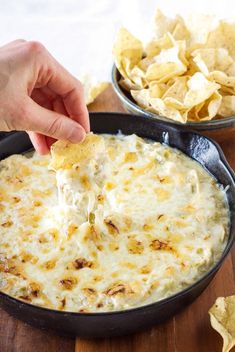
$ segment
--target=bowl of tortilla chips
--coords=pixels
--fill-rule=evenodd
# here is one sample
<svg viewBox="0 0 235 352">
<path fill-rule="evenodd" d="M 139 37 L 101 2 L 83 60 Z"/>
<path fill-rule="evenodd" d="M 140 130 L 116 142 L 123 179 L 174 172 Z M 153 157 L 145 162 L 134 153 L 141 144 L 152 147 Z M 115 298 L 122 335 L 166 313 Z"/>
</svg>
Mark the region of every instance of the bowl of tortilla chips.
<svg viewBox="0 0 235 352">
<path fill-rule="evenodd" d="M 154 35 L 151 41 L 145 45 L 137 38 L 124 28 L 120 29 L 113 47 L 113 54 L 115 62 L 112 72 L 112 80 L 114 89 L 122 102 L 126 110 L 132 113 L 153 117 L 159 120 L 164 120 L 176 124 L 184 125 L 184 127 L 204 132 L 211 137 L 228 138 L 228 134 L 235 133 L 235 23 L 223 20 L 219 20 L 211 16 L 201 16 L 197 15 L 184 19 L 179 15 L 174 18 L 168 18 L 158 9 L 155 18 L 155 26 Z"/>
</svg>

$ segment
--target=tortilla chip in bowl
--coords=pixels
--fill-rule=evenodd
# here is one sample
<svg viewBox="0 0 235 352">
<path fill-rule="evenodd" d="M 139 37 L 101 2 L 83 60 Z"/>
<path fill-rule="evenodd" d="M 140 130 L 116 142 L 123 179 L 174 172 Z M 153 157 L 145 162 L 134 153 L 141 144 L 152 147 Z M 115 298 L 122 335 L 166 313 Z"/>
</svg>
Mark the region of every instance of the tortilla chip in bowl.
<svg viewBox="0 0 235 352">
<path fill-rule="evenodd" d="M 112 82 L 116 92 L 127 111 L 137 114 L 167 121 L 176 124 L 184 125 L 186 129 L 190 128 L 203 132 L 210 136 L 215 137 L 224 129 L 227 138 L 228 133 L 235 132 L 235 57 L 232 41 L 235 42 L 235 24 L 223 21 L 217 21 L 214 17 L 203 16 L 189 21 L 177 15 L 173 20 L 169 18 L 157 11 L 155 22 L 155 32 L 152 40 L 145 46 L 134 36 L 122 27 L 117 36 L 113 49 L 115 64 L 112 71 Z"/>
</svg>

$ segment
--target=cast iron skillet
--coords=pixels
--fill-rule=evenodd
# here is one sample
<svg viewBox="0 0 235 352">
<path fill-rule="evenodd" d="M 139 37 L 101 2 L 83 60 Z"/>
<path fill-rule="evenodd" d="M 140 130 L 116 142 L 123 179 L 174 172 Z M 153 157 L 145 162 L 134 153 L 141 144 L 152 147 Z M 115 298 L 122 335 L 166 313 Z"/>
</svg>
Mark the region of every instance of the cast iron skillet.
<svg viewBox="0 0 235 352">
<path fill-rule="evenodd" d="M 97 133 L 110 133 L 114 134 L 121 130 L 125 134 L 135 133 L 140 136 L 168 144 L 179 149 L 202 164 L 223 186 L 230 185 L 227 194 L 231 217 L 231 229 L 227 245 L 219 262 L 205 275 L 193 285 L 180 292 L 158 302 L 141 307 L 118 312 L 98 313 L 76 313 L 64 312 L 38 307 L 15 299 L 3 293 L 0 293 L 0 306 L 17 318 L 37 327 L 56 331 L 65 334 L 69 334 L 87 337 L 105 337 L 129 334 L 144 329 L 169 318 L 196 298 L 208 285 L 222 264 L 226 256 L 231 248 L 235 238 L 235 177 L 218 145 L 209 139 L 193 132 L 184 131 L 179 127 L 174 127 L 170 124 L 145 117 L 114 113 L 91 113 L 91 130 Z M 25 133 L 21 132 L 6 136 L 0 143 L 0 160 L 14 153 L 22 153 L 33 147 Z"/>
</svg>

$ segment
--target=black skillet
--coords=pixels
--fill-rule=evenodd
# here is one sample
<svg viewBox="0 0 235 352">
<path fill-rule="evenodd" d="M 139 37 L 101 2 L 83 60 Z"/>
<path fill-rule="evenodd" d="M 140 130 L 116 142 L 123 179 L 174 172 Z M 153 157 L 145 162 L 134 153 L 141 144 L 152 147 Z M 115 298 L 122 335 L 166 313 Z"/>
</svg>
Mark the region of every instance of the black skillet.
<svg viewBox="0 0 235 352">
<path fill-rule="evenodd" d="M 60 333 L 88 337 L 104 337 L 128 334 L 144 329 L 168 319 L 195 299 L 206 288 L 220 267 L 231 248 L 235 238 L 235 177 L 224 156 L 219 146 L 209 139 L 193 132 L 184 131 L 180 128 L 167 123 L 157 121 L 152 118 L 114 113 L 91 113 L 91 130 L 97 133 L 109 133 L 114 134 L 121 130 L 125 134 L 135 133 L 140 136 L 168 144 L 180 150 L 203 165 L 218 181 L 222 186 L 229 186 L 227 193 L 231 219 L 231 227 L 228 242 L 221 259 L 211 270 L 193 285 L 182 291 L 158 302 L 141 307 L 118 312 L 98 313 L 73 313 L 59 311 L 38 307 L 18 300 L 0 292 L 0 306 L 15 317 L 37 327 L 56 331 Z M 22 153 L 33 147 L 25 133 L 20 132 L 5 136 L 0 142 L 0 159 L 15 153 Z"/>
</svg>

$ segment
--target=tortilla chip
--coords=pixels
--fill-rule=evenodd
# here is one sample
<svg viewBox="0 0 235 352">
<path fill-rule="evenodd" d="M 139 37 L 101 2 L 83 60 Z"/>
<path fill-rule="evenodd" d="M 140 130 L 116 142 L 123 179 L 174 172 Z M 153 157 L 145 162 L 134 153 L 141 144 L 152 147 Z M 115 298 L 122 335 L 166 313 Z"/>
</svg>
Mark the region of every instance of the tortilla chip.
<svg viewBox="0 0 235 352">
<path fill-rule="evenodd" d="M 180 109 L 184 110 L 184 105 L 183 107 L 182 101 L 184 96 L 184 92 L 186 93 L 187 88 L 186 84 L 187 78 L 185 77 L 181 77 L 175 80 L 171 86 L 169 86 L 163 83 L 158 83 L 154 81 L 150 83 L 149 89 L 131 90 L 131 94 L 134 99 L 138 104 L 140 106 L 147 109 L 151 108 L 151 110 L 155 109 L 150 103 L 150 98 L 160 98 L 163 100 L 167 107 L 172 108 Z M 159 113 L 161 111 L 156 111 Z"/>
<path fill-rule="evenodd" d="M 187 53 L 186 48 L 187 50 L 186 41 L 182 40 L 181 41 L 177 41 L 177 45 L 179 49 L 179 58 L 182 62 L 184 65 L 188 66 L 189 62 L 188 63 Z"/>
<path fill-rule="evenodd" d="M 197 55 L 192 59 L 191 63 L 192 67 L 193 65 L 194 71 L 195 72 L 190 72 L 191 76 L 192 74 L 197 72 L 198 70 L 202 72 L 205 76 L 208 76 L 209 74 L 209 70 L 207 66 L 205 61 L 202 59 L 200 54 L 198 55 Z"/>
<path fill-rule="evenodd" d="M 132 87 L 138 87 L 139 90 L 147 85 L 147 81 L 145 77 L 145 73 L 139 66 L 135 66 L 129 73 L 129 79 L 132 84 Z"/>
<path fill-rule="evenodd" d="M 177 40 L 188 40 L 190 38 L 190 34 L 186 26 L 182 17 L 178 15 L 177 17 L 176 15 L 176 25 L 173 31 L 171 32 L 173 37 Z"/>
<path fill-rule="evenodd" d="M 227 95 L 229 96 L 224 96 L 222 97 L 222 101 L 219 109 L 218 114 L 223 117 L 228 117 L 235 116 L 235 96 Z"/>
<path fill-rule="evenodd" d="M 147 110 L 185 124 L 187 120 L 200 122 L 216 118 L 227 117 L 229 113 L 234 115 L 234 100 L 230 97 L 235 96 L 235 24 L 221 21 L 212 16 L 202 15 L 195 15 L 186 19 L 179 16 L 172 18 L 166 16 L 158 9 L 155 19 L 155 31 L 153 40 L 149 42 L 144 51 L 139 40 L 122 28 L 119 37 L 114 47 L 114 51 L 116 64 L 121 74 L 120 85 L 130 93 L 139 106 Z"/>
<path fill-rule="evenodd" d="M 234 88 L 235 86 L 235 76 L 232 77 L 227 75 L 223 72 L 219 71 L 214 71 L 208 75 L 208 78 L 211 80 L 213 80 L 219 84 L 225 86 Z"/>
<path fill-rule="evenodd" d="M 184 123 L 188 120 L 187 119 L 188 110 L 180 111 L 174 107 L 167 104 L 162 99 L 158 98 L 151 98 L 150 97 L 149 102 L 151 106 L 149 109 L 151 111 L 156 113 L 161 116 L 166 117 L 175 121 Z"/>
<path fill-rule="evenodd" d="M 234 60 L 235 58 L 235 44 L 234 46 L 235 40 L 235 23 L 228 23 L 224 21 L 220 21 L 220 22 L 216 29 L 215 30 L 210 32 L 206 43 L 206 47 L 209 48 L 222 48 L 227 49 L 230 55 Z"/>
<path fill-rule="evenodd" d="M 220 88 L 220 85 L 211 81 L 207 80 L 203 74 L 199 72 L 197 72 L 187 81 L 188 91 L 185 96 L 184 103 L 185 106 L 190 108 L 201 103 L 202 102 L 206 100 L 215 92 Z"/>
<path fill-rule="evenodd" d="M 190 34 L 189 47 L 200 44 L 204 45 L 208 39 L 209 33 L 213 31 L 218 25 L 218 20 L 214 16 L 208 15 L 198 14 L 194 14 L 185 18 L 185 23 L 188 30 Z"/>
<path fill-rule="evenodd" d="M 188 67 L 186 74 L 188 76 L 192 76 L 197 72 L 199 71 L 198 67 L 194 61 L 192 57 L 190 57 L 188 58 L 188 62 L 187 69 Z"/>
<path fill-rule="evenodd" d="M 123 88 L 128 91 L 129 91 L 132 89 L 136 90 L 144 88 L 147 84 L 147 82 L 145 76 L 145 72 L 138 66 L 142 66 L 141 65 L 140 63 L 139 65 L 134 67 L 128 74 L 129 77 L 127 78 L 121 78 L 119 82 L 119 83 L 121 86 Z"/>
<path fill-rule="evenodd" d="M 119 85 L 125 90 L 129 92 L 129 91 L 133 89 L 134 90 L 138 90 L 142 88 L 143 87 L 138 84 L 133 83 L 129 78 L 121 78 L 119 82 Z"/>
<path fill-rule="evenodd" d="M 183 104 L 184 102 L 185 96 L 187 92 L 188 89 L 187 86 L 188 77 L 186 76 L 182 76 L 184 77 L 178 77 L 174 82 L 166 91 L 162 98 L 164 100 L 168 99 L 166 98 L 170 98 L 174 99 Z"/>
<path fill-rule="evenodd" d="M 219 297 L 209 311 L 210 318 L 212 327 L 222 336 L 223 340 L 223 352 L 229 352 L 235 344 L 235 296 L 230 296 L 228 297 Z"/>
<path fill-rule="evenodd" d="M 201 121 L 205 121 L 212 120 L 218 113 L 221 105 L 222 97 L 217 91 L 211 95 L 206 101 L 204 101 L 196 106 L 195 107 L 191 114 L 189 114 L 189 119 Z"/>
<path fill-rule="evenodd" d="M 104 150 L 104 143 L 103 138 L 97 135 L 90 133 L 86 135 L 86 137 L 81 143 L 75 144 L 63 141 L 58 141 L 51 146 L 51 154 L 52 158 L 49 167 L 49 169 L 56 171 L 60 169 L 66 169 L 71 168 L 74 164 L 78 164 L 82 162 L 85 162 L 90 159 L 96 156 L 96 155 Z"/>
<path fill-rule="evenodd" d="M 214 71 L 221 71 L 225 73 L 228 73 L 230 68 L 234 63 L 232 58 L 229 54 L 227 50 L 223 48 L 204 48 L 202 49 L 198 49 L 192 52 L 191 54 L 194 59 L 193 59 L 196 64 L 200 70 L 204 75 L 208 75 L 210 73 Z"/>
<path fill-rule="evenodd" d="M 204 104 L 204 102 L 202 102 L 191 109 L 188 114 L 188 120 L 193 122 L 197 122 L 200 121 L 199 113 L 202 108 Z"/>
<path fill-rule="evenodd" d="M 219 91 L 222 96 L 231 95 L 235 95 L 235 87 L 232 87 L 221 85 L 221 89 L 220 87 Z"/>
<path fill-rule="evenodd" d="M 158 39 L 154 39 L 148 43 L 145 49 L 146 56 L 150 59 L 156 56 L 157 55 L 159 55 L 162 49 L 167 49 L 171 48 L 175 46 L 175 41 L 173 37 L 170 33 L 166 33 L 162 38 Z"/>
<path fill-rule="evenodd" d="M 140 90 L 131 90 L 130 92 L 135 101 L 137 102 L 140 107 L 145 108 L 145 109 L 150 108 L 150 102 L 149 104 L 150 96 L 150 89 L 142 89 Z"/>
<path fill-rule="evenodd" d="M 150 96 L 154 98 L 161 98 L 167 90 L 168 89 L 168 85 L 164 83 L 159 83 L 155 81 L 151 81 L 149 85 L 150 92 Z"/>
<path fill-rule="evenodd" d="M 115 63 L 119 71 L 124 78 L 128 78 L 128 72 L 136 65 L 137 65 L 142 58 L 143 54 L 143 47 L 141 41 L 136 38 L 124 28 L 120 28 L 116 41 L 113 48 L 113 54 L 115 59 Z"/>
<path fill-rule="evenodd" d="M 174 18 L 173 19 L 166 16 L 162 13 L 160 9 L 159 8 L 156 12 L 155 19 L 155 33 L 154 33 L 156 38 L 161 38 L 164 34 L 168 32 L 171 33 L 176 40 L 187 39 L 189 39 L 190 34 L 186 26 L 182 17 L 178 15 Z"/>
<path fill-rule="evenodd" d="M 146 73 L 146 78 L 148 81 L 152 81 L 165 82 L 171 78 L 182 74 L 187 71 L 187 67 L 186 66 L 181 60 L 179 56 L 180 49 L 177 45 L 173 47 L 168 49 L 163 49 L 158 55 L 154 57 L 154 63 L 149 66 Z"/>
</svg>

